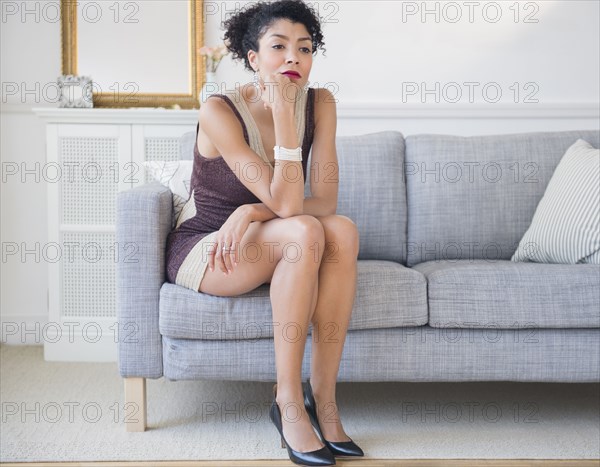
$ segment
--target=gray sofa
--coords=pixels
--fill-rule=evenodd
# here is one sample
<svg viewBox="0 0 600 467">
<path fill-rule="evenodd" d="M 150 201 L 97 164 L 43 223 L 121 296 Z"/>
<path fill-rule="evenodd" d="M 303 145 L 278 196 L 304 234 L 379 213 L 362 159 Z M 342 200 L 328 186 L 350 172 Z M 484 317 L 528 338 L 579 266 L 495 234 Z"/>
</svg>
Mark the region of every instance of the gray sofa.
<svg viewBox="0 0 600 467">
<path fill-rule="evenodd" d="M 531 219 L 557 164 L 569 146 L 581 137 L 598 148 L 599 131 L 585 130 L 468 137 L 423 134 L 407 136 L 394 131 L 336 138 L 340 171 L 338 213 L 351 217 L 360 229 L 357 293 L 339 373 L 339 381 L 483 381 L 600 382 L 600 266 L 589 264 L 563 265 L 510 261 Z M 198 293 L 165 281 L 165 241 L 171 227 L 172 199 L 170 190 L 155 182 L 118 194 L 117 237 L 119 248 L 131 252 L 130 241 L 136 245 L 136 261 L 120 261 L 118 267 L 119 371 L 125 382 L 127 401 L 141 404 L 139 420 L 127 427 L 131 432 L 146 428 L 145 378 L 276 381 L 268 283 L 242 296 L 227 298 Z M 181 157 L 192 158 L 195 132 L 183 137 Z M 310 376 L 310 348 L 307 344 L 302 377 Z"/>
</svg>

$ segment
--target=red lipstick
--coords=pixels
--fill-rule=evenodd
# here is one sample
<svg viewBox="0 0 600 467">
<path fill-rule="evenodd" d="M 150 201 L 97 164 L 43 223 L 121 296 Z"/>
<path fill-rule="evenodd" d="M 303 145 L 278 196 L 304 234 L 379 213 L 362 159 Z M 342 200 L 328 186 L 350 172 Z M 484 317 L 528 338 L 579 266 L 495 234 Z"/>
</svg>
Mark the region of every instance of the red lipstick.
<svg viewBox="0 0 600 467">
<path fill-rule="evenodd" d="M 297 79 L 301 78 L 301 75 L 297 72 L 292 70 L 288 70 L 281 73 L 287 76 L 291 79 Z"/>
</svg>

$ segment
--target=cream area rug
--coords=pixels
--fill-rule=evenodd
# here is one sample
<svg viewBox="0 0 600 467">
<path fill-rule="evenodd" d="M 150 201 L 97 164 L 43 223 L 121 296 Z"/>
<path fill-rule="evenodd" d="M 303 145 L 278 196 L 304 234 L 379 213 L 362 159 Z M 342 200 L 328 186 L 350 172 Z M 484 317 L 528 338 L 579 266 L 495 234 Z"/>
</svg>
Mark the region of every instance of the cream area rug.
<svg viewBox="0 0 600 467">
<path fill-rule="evenodd" d="M 45 461 L 107 461 L 288 459 L 286 451 L 280 447 L 278 435 L 268 416 L 272 384 L 260 382 L 147 380 L 148 430 L 142 433 L 127 433 L 122 420 L 129 414 L 124 408 L 123 383 L 116 363 L 78 363 L 44 362 L 42 346 L 0 346 L 0 394 L 2 409 L 0 440 L 0 462 Z M 340 383 L 337 388 L 338 404 L 346 432 L 363 448 L 367 457 L 383 459 L 431 458 L 529 459 L 594 459 L 600 457 L 600 384 L 573 384 L 497 382 L 446 383 Z"/>
</svg>

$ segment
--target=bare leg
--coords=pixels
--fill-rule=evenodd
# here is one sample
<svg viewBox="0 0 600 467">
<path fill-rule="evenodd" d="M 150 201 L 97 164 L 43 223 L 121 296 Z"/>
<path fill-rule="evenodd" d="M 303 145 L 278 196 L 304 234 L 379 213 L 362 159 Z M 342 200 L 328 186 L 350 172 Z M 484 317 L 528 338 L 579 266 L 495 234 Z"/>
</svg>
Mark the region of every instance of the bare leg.
<svg viewBox="0 0 600 467">
<path fill-rule="evenodd" d="M 315 219 L 310 220 L 296 242 L 299 246 L 300 259 L 289 260 L 284 257 L 277 265 L 271 280 L 270 291 L 273 314 L 274 336 L 277 376 L 277 402 L 282 413 L 284 436 L 292 448 L 302 452 L 313 451 L 324 447 L 313 430 L 304 407 L 301 380 L 302 361 L 309 328 L 309 322 L 315 287 L 323 252 L 324 234 L 321 224 Z"/>
<path fill-rule="evenodd" d="M 346 441 L 350 439 L 344 431 L 338 415 L 335 393 L 337 377 L 344 344 L 356 292 L 358 244 L 358 232 L 351 220 L 342 216 L 335 215 L 319 218 L 324 227 L 326 240 L 326 249 L 319 272 L 317 300 L 311 320 L 313 325 L 311 375 L 311 385 L 317 405 L 317 414 L 324 437 L 329 441 Z"/>
<path fill-rule="evenodd" d="M 282 414 L 284 436 L 292 448 L 301 452 L 313 451 L 323 447 L 312 427 L 304 407 L 301 383 L 301 369 L 311 312 L 314 308 L 315 291 L 324 250 L 325 238 L 323 225 L 314 216 L 302 215 L 283 219 L 279 218 L 264 222 L 251 223 L 240 244 L 240 251 L 254 251 L 257 244 L 260 252 L 257 260 L 254 254 L 240 254 L 240 262 L 229 275 L 225 276 L 218 268 L 213 271 L 207 269 L 199 288 L 199 292 L 222 296 L 235 296 L 252 290 L 265 282 L 270 283 L 270 294 L 273 313 L 273 324 L 278 390 L 276 399 Z M 297 260 L 295 245 L 299 246 L 299 255 Z M 252 249 L 246 250 L 246 245 L 255 245 Z"/>
</svg>

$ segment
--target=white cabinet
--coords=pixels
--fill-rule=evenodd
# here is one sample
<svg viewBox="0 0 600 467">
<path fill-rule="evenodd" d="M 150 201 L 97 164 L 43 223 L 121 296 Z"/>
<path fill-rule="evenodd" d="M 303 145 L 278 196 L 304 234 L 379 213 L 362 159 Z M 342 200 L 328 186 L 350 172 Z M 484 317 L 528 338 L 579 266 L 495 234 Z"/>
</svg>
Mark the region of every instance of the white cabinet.
<svg viewBox="0 0 600 467">
<path fill-rule="evenodd" d="M 118 249 L 115 243 L 116 200 L 117 192 L 150 182 L 142 162 L 152 160 L 179 160 L 179 137 L 190 130 L 195 132 L 198 110 L 133 109 L 58 109 L 38 108 L 33 111 L 46 121 L 46 152 L 45 177 L 53 182 L 48 184 L 48 240 L 45 257 L 48 263 L 49 285 L 49 318 L 44 330 L 44 354 L 46 360 L 77 361 L 117 361 L 116 268 L 119 251 L 126 255 L 127 249 Z"/>
</svg>

